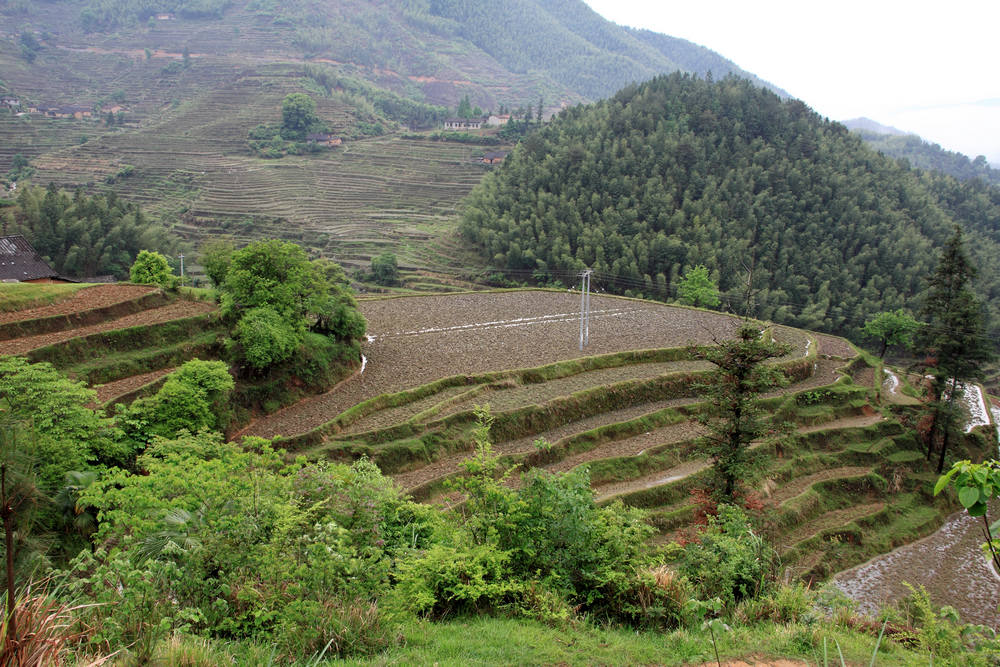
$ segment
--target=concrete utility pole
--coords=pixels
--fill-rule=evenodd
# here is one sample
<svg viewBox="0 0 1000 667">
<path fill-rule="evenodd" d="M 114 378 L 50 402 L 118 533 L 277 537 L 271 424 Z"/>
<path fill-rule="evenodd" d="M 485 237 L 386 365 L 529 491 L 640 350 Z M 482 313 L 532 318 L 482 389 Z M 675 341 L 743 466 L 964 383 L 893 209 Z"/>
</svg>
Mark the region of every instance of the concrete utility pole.
<svg viewBox="0 0 1000 667">
<path fill-rule="evenodd" d="M 184 286 L 184 254 L 179 254 L 180 263 L 181 285 Z"/>
<path fill-rule="evenodd" d="M 583 347 L 589 343 L 590 296 L 590 280 L 592 271 L 588 269 L 579 274 L 581 278 L 581 300 L 580 323 L 580 337 L 579 348 L 582 352 Z"/>
</svg>

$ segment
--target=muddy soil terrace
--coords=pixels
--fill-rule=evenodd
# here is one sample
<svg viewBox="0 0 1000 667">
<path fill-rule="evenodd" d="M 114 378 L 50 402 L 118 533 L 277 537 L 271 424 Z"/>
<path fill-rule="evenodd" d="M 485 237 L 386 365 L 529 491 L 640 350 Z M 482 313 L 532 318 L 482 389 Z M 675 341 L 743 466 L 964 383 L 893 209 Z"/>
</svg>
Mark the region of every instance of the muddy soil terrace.
<svg viewBox="0 0 1000 667">
<path fill-rule="evenodd" d="M 361 347 L 366 360 L 364 371 L 327 393 L 299 403 L 255 422 L 241 434 L 268 437 L 300 433 L 330 420 L 354 404 L 383 393 L 398 391 L 448 376 L 534 367 L 567 359 L 631 350 L 711 343 L 731 336 L 739 320 L 731 316 L 615 297 L 592 295 L 588 346 L 579 350 L 579 292 L 519 291 L 409 297 L 361 301 L 361 309 L 368 321 L 369 340 Z"/>
</svg>

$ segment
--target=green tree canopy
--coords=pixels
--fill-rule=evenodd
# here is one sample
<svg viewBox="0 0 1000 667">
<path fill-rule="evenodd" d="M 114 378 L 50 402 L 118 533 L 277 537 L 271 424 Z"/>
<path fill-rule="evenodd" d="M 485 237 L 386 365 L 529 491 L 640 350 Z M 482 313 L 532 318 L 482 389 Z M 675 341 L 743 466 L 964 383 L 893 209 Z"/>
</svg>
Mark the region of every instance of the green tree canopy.
<svg viewBox="0 0 1000 667">
<path fill-rule="evenodd" d="M 760 325 L 750 322 L 742 322 L 735 339 L 721 341 L 714 345 L 693 350 L 695 356 L 710 362 L 716 367 L 704 382 L 698 385 L 699 393 L 705 398 L 706 406 L 698 415 L 698 420 L 709 432 L 702 438 L 702 448 L 712 462 L 712 495 L 721 502 L 733 503 L 741 484 L 746 483 L 752 472 L 750 443 L 776 429 L 773 418 L 762 409 L 759 402 L 759 394 L 788 383 L 787 378 L 780 370 L 764 362 L 788 353 L 789 345 L 776 343 L 764 336 Z"/>
<path fill-rule="evenodd" d="M 267 307 L 298 325 L 305 315 L 305 305 L 310 296 L 322 288 L 304 250 L 298 245 L 277 240 L 270 240 L 253 243 L 233 253 L 228 271 L 223 283 L 222 308 L 228 314 L 236 314 L 254 308 Z"/>
<path fill-rule="evenodd" d="M 699 265 L 690 269 L 684 276 L 678 286 L 678 296 L 683 304 L 694 306 L 714 308 L 721 304 L 717 284 L 711 279 L 707 266 Z"/>
<path fill-rule="evenodd" d="M 253 243 L 233 253 L 221 287 L 223 314 L 236 323 L 235 340 L 239 343 L 243 358 L 258 371 L 287 359 L 301 342 L 306 331 L 311 330 L 344 341 L 354 341 L 364 336 L 365 324 L 341 269 L 327 260 L 310 261 L 302 248 L 292 243 L 272 240 Z"/>
<path fill-rule="evenodd" d="M 130 268 L 141 249 L 158 248 L 175 255 L 179 240 L 170 236 L 164 227 L 147 219 L 139 207 L 118 197 L 112 191 L 105 195 L 87 196 L 80 190 L 70 194 L 51 185 L 47 188 L 30 187 L 18 188 L 17 206 L 12 223 L 8 227 L 8 233 L 24 235 L 40 255 L 60 274 L 77 277 L 88 277 L 110 274 L 119 279 L 128 279 Z"/>
<path fill-rule="evenodd" d="M 259 307 L 247 311 L 240 319 L 235 328 L 234 337 L 241 344 L 243 356 L 251 366 L 259 371 L 290 358 L 302 340 L 303 332 L 295 327 L 293 323 L 270 307 Z"/>
<path fill-rule="evenodd" d="M 214 286 L 218 288 L 223 284 L 230 265 L 235 248 L 233 242 L 227 239 L 212 239 L 201 246 L 199 260 L 206 274 Z"/>
<path fill-rule="evenodd" d="M 304 93 L 291 93 L 284 98 L 282 105 L 282 126 L 285 131 L 297 138 L 302 138 L 307 131 L 319 121 L 316 111 L 316 101 Z M 284 138 L 293 138 L 291 135 Z"/>
<path fill-rule="evenodd" d="M 723 294 L 743 293 L 744 260 L 752 265 L 758 318 L 859 337 L 863 321 L 873 313 L 908 307 L 926 290 L 925 276 L 933 271 L 936 248 L 943 246 L 956 221 L 977 238 L 971 254 L 982 267 L 1000 264 L 1000 195 L 983 184 L 929 176 L 872 151 L 843 126 L 820 117 L 798 100 L 786 100 L 734 77 L 714 82 L 676 73 L 628 87 L 602 102 L 569 108 L 524 139 L 505 160 L 503 168 L 487 174 L 464 202 L 460 230 L 492 267 L 515 276 L 536 275 L 539 281 L 563 280 L 587 266 L 611 292 L 676 294 L 680 277 L 688 267 L 704 265 Z M 988 298 L 991 314 L 1000 312 L 1000 272 L 983 272 L 972 288 Z"/>
<path fill-rule="evenodd" d="M 156 285 L 162 287 L 170 287 L 176 282 L 166 257 L 158 252 L 153 251 L 141 250 L 130 269 L 130 280 L 135 283 Z"/>
<path fill-rule="evenodd" d="M 194 359 L 184 363 L 180 368 L 169 375 L 160 390 L 151 397 L 138 399 L 124 411 L 127 420 L 140 427 L 132 434 L 144 442 L 154 435 L 165 437 L 175 437 L 182 428 L 194 433 L 202 429 L 223 430 L 228 424 L 231 414 L 229 399 L 235 384 L 226 364 L 220 361 L 205 361 Z"/>
<path fill-rule="evenodd" d="M 71 381 L 48 363 L 30 363 L 22 357 L 0 357 L 0 424 L 19 425 L 22 430 L 37 439 L 34 457 L 38 466 L 40 482 L 47 492 L 52 492 L 61 483 L 66 472 L 72 470 L 83 470 L 99 460 L 115 461 L 116 443 L 112 421 L 96 413 L 89 406 L 95 403 L 95 392 L 87 388 L 84 383 Z"/>
<path fill-rule="evenodd" d="M 396 255 L 390 252 L 385 252 L 372 259 L 371 264 L 371 270 L 374 281 L 380 285 L 396 285 L 400 277 Z"/>
<path fill-rule="evenodd" d="M 866 321 L 864 327 L 865 334 L 878 341 L 881 345 L 879 356 L 883 358 L 889 345 L 908 347 L 912 344 L 914 335 L 921 325 L 908 313 L 901 308 L 895 311 L 887 311 L 879 313 Z"/>
<path fill-rule="evenodd" d="M 932 421 L 928 435 L 928 461 L 938 440 L 940 453 L 937 469 L 939 474 L 943 471 L 946 454 L 956 415 L 955 403 L 965 383 L 983 377 L 982 364 L 993 357 L 993 348 L 985 334 L 982 309 L 970 286 L 977 272 L 965 253 L 961 228 L 956 225 L 941 254 L 936 268 L 928 280 L 929 284 L 922 311 L 926 324 L 921 328 L 917 347 L 928 360 L 927 370 L 932 376 Z"/>
</svg>

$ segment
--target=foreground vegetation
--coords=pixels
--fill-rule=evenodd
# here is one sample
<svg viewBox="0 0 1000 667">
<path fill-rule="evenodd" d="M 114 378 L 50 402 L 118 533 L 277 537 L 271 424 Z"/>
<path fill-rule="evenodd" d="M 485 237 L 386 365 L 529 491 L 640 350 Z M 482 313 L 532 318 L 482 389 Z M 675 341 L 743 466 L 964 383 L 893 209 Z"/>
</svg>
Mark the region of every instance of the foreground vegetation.
<svg viewBox="0 0 1000 667">
<path fill-rule="evenodd" d="M 218 291 L 217 360 L 189 360 L 143 396 L 108 411 L 94 409 L 94 393 L 48 365 L 10 356 L 0 358 L 0 431 L 5 479 L 0 506 L 12 562 L 8 635 L 23 639 L 5 654 L 84 663 L 106 655 L 122 664 L 181 663 L 314 664 L 335 659 L 374 664 L 393 662 L 566 663 L 708 661 L 721 655 L 798 657 L 822 665 L 841 656 L 903 664 L 990 664 L 998 650 L 992 629 L 962 623 L 952 608 L 937 609 L 919 586 L 900 604 L 867 621 L 837 591 L 803 585 L 932 530 L 955 502 L 931 497 L 931 483 L 913 408 L 878 411 L 868 364 L 844 341 L 706 312 L 668 318 L 676 336 L 692 323 L 714 322 L 713 335 L 700 346 L 625 351 L 568 359 L 535 368 L 457 375 L 373 398 L 299 438 L 276 442 L 250 436 L 228 443 L 222 434 L 248 397 L 272 400 L 293 377 L 306 381 L 350 369 L 365 327 L 339 268 L 276 240 L 237 249 L 223 242 L 205 249 L 203 263 Z M 56 361 L 96 353 L 76 337 L 71 322 L 44 317 L 9 323 L 23 329 L 53 327 L 64 343 L 30 352 Z M 980 434 L 959 435 L 953 419 L 940 419 L 942 456 L 977 456 L 988 447 Z M 131 268 L 134 278 L 178 289 L 163 257 L 144 250 Z M 446 465 L 419 490 L 440 505 L 419 504 L 400 487 L 429 460 Z M 495 317 L 481 318 L 482 296 L 459 295 L 454 302 L 494 341 Z M 165 298 L 156 288 L 131 286 L 109 307 L 114 311 Z M 106 333 L 102 344 L 156 339 L 165 332 L 119 330 Z M 438 319 L 425 311 L 410 318 L 401 336 Z M 537 317 L 520 312 L 552 336 L 551 307 Z M 641 302 L 607 299 L 651 321 Z M 610 308 L 609 327 L 621 326 L 628 312 Z M 381 305 L 424 305 L 434 300 L 392 299 Z M 545 433 L 568 425 L 564 437 L 547 442 Z M 947 375 L 960 371 L 942 355 L 938 363 Z M 457 629 L 482 636 L 444 639 Z M 496 415 L 475 403 L 495 401 Z"/>
</svg>

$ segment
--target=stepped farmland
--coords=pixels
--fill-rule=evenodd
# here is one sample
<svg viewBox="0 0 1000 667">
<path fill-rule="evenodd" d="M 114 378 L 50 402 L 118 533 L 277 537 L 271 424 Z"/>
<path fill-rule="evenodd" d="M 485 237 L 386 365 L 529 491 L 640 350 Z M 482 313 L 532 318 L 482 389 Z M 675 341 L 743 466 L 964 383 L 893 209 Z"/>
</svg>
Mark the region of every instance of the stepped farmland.
<svg viewBox="0 0 1000 667">
<path fill-rule="evenodd" d="M 476 404 L 492 408 L 494 449 L 509 465 L 563 472 L 587 466 L 597 499 L 646 508 L 661 540 L 673 539 L 694 523 L 699 506 L 692 491 L 705 483 L 708 464 L 696 445 L 703 429 L 695 422 L 702 401 L 690 386 L 709 366 L 689 358 L 687 345 L 710 344 L 731 334 L 737 321 L 727 315 L 608 296 L 594 296 L 589 348 L 579 351 L 579 294 L 551 291 L 518 291 L 362 300 L 361 307 L 370 323 L 370 340 L 364 346 L 365 368 L 331 391 L 257 420 L 240 435 L 284 436 L 278 440 L 294 454 L 343 460 L 368 455 L 418 499 L 448 505 L 462 500 L 448 489 L 473 447 L 469 432 Z M 794 576 L 817 581 L 899 544 L 933 532 L 954 506 L 930 493 L 934 479 L 911 430 L 912 408 L 879 402 L 873 369 L 844 338 L 773 326 L 770 334 L 793 347 L 787 357 L 774 361 L 790 375 L 791 384 L 765 397 L 767 409 L 795 426 L 790 436 L 754 444 L 766 461 L 759 498 L 768 511 L 771 537 Z"/>
<path fill-rule="evenodd" d="M 274 436 L 293 455 L 342 461 L 368 456 L 417 500 L 446 505 L 463 502 L 449 487 L 473 447 L 470 433 L 477 405 L 490 405 L 495 421 L 491 433 L 495 450 L 509 466 L 565 472 L 586 467 L 597 499 L 646 509 L 658 542 L 674 539 L 693 526 L 700 506 L 693 491 L 704 484 L 709 464 L 697 446 L 703 428 L 695 421 L 703 403 L 693 386 L 711 365 L 691 358 L 691 345 L 712 345 L 732 335 L 740 320 L 725 314 L 610 296 L 593 296 L 589 346 L 579 350 L 579 294 L 571 291 L 517 290 L 369 299 L 359 302 L 370 326 L 363 367 L 329 391 L 256 419 L 238 435 Z M 955 506 L 930 494 L 934 478 L 911 429 L 912 408 L 878 401 L 873 370 L 847 340 L 773 325 L 764 332 L 791 347 L 787 355 L 772 361 L 787 374 L 791 383 L 764 398 L 769 411 L 794 425 L 791 435 L 754 443 L 765 464 L 757 492 L 767 512 L 767 529 L 792 577 L 815 581 L 934 531 Z M 216 354 L 220 333 L 209 303 L 180 299 L 142 286 L 104 285 L 61 292 L 54 304 L 28 302 L 2 316 L 0 354 L 24 354 L 34 361 L 49 361 L 72 376 L 98 386 L 100 400 L 109 405 L 150 393 L 183 360 Z"/>
</svg>

